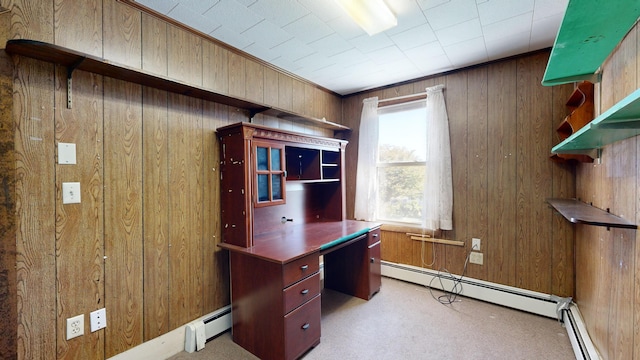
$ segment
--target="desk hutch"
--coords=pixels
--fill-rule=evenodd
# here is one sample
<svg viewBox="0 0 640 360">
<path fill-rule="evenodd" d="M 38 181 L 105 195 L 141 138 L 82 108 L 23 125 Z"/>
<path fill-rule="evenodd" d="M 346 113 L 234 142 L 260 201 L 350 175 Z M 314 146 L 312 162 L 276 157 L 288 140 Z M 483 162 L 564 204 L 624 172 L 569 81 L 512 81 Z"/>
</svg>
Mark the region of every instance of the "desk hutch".
<svg viewBox="0 0 640 360">
<path fill-rule="evenodd" d="M 261 359 L 296 359 L 320 342 L 321 293 L 320 258 L 322 254 L 324 269 L 324 287 L 333 289 L 368 300 L 380 289 L 380 224 L 345 219 L 345 192 L 344 169 L 346 141 L 285 131 L 248 123 L 239 123 L 217 129 L 221 148 L 221 201 L 222 247 L 230 251 L 231 292 L 234 341 Z"/>
</svg>

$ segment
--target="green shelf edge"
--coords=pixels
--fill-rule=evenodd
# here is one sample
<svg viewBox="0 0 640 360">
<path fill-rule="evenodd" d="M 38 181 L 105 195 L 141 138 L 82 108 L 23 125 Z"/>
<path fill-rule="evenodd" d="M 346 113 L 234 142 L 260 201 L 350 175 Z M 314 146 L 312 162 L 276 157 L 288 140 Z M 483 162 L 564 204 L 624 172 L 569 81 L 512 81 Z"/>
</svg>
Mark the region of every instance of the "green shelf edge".
<svg viewBox="0 0 640 360">
<path fill-rule="evenodd" d="M 606 145 L 628 138 L 635 136 L 640 135 L 640 88 L 629 95 L 560 143 L 551 149 L 553 154 L 569 154 L 582 153 L 601 148 Z"/>
<path fill-rule="evenodd" d="M 604 61 L 636 22 L 640 14 L 640 2 L 636 0 L 619 0 L 611 2 L 605 2 L 601 0 L 570 0 L 556 38 L 541 85 L 550 86 L 585 80 L 593 82 L 599 82 L 599 76 L 596 72 Z"/>
</svg>

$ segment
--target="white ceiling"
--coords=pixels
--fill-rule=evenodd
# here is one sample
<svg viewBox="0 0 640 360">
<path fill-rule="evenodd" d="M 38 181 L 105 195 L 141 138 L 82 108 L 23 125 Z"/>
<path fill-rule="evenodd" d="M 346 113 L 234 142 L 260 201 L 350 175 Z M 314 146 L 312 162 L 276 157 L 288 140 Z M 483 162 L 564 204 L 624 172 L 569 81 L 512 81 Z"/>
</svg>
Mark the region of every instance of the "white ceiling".
<svg viewBox="0 0 640 360">
<path fill-rule="evenodd" d="M 398 18 L 398 26 L 371 37 L 355 24 L 333 0 L 138 0 L 139 3 L 249 54 L 342 95 L 456 69 L 552 46 L 569 0 L 385 0 Z"/>
</svg>

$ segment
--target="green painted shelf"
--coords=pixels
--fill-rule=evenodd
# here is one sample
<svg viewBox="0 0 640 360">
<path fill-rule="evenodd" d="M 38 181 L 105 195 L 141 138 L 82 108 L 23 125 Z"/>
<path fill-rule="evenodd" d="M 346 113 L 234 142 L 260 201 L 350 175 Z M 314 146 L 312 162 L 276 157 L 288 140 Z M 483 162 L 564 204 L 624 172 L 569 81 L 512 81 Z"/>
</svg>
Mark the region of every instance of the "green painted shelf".
<svg viewBox="0 0 640 360">
<path fill-rule="evenodd" d="M 618 0 L 614 1 L 592 0 L 570 0 L 555 41 L 543 79 L 541 84 L 548 86 L 556 85 L 584 80 L 599 82 L 599 77 L 596 73 L 600 66 L 636 22 L 640 14 L 640 0 Z"/>
<path fill-rule="evenodd" d="M 632 137 L 640 134 L 640 89 L 638 89 L 616 104 L 553 148 L 551 152 L 554 154 L 573 154 L 586 153 L 617 141 Z"/>
</svg>

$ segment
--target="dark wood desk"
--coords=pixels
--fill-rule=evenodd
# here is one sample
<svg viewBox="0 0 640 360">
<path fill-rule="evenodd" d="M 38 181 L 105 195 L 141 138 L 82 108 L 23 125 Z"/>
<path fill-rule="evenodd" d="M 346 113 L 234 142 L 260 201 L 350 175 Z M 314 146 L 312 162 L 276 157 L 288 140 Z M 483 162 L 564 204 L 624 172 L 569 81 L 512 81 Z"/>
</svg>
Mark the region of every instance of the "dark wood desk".
<svg viewBox="0 0 640 360">
<path fill-rule="evenodd" d="M 284 223 L 280 229 L 254 236 L 254 246 L 247 248 L 224 243 L 218 245 L 230 251 L 233 338 L 235 342 L 262 359 L 296 359 L 320 342 L 320 290 L 319 257 L 323 254 L 325 279 L 324 286 L 367 300 L 380 289 L 380 249 L 379 224 L 367 222 L 346 220 L 301 224 Z"/>
</svg>

